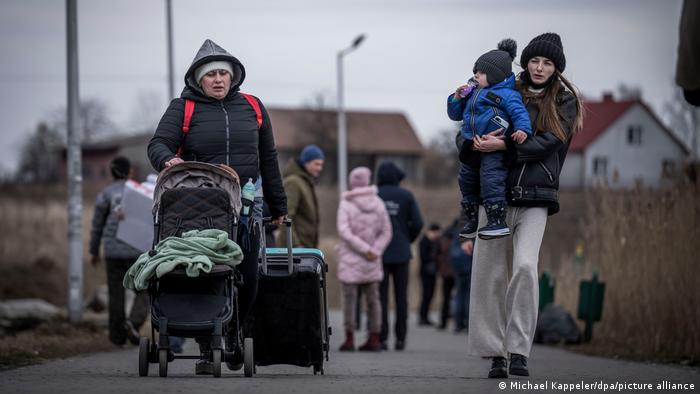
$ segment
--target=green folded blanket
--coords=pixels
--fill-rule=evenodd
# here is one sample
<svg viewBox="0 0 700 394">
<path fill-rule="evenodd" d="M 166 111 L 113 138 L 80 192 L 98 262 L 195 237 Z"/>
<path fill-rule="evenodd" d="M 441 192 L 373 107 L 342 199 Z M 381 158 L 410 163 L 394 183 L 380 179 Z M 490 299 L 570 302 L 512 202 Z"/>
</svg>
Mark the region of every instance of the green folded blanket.
<svg viewBox="0 0 700 394">
<path fill-rule="evenodd" d="M 234 242 L 228 238 L 228 234 L 224 231 L 215 229 L 207 229 L 205 230 L 194 230 L 183 233 L 181 237 L 169 237 L 159 242 L 155 248 L 155 253 L 151 251 L 143 253 L 129 269 L 123 280 L 123 287 L 134 290 L 145 290 L 148 286 L 148 282 L 154 274 L 159 278 L 178 267 L 185 268 L 187 276 L 196 277 L 202 272 L 209 273 L 215 264 L 225 264 L 233 267 L 241 263 L 243 259 L 242 249 Z"/>
</svg>

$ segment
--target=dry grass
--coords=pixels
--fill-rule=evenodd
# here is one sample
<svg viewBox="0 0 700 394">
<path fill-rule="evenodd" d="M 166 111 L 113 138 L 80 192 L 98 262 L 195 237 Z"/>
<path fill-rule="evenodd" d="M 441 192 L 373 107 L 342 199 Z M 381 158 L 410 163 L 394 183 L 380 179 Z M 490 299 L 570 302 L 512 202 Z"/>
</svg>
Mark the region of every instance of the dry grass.
<svg viewBox="0 0 700 394">
<path fill-rule="evenodd" d="M 65 196 L 65 188 L 57 187 L 40 188 L 36 187 L 4 187 L 0 191 L 0 234 L 0 260 L 0 299 L 34 297 L 44 299 L 58 305 L 65 305 L 66 295 L 68 250 L 67 245 L 67 218 Z M 84 295 L 89 296 L 97 286 L 106 282 L 103 264 L 95 269 L 89 262 L 88 245 L 95 190 L 87 192 L 83 199 L 83 216 L 82 220 L 83 238 L 83 269 Z"/>
<path fill-rule="evenodd" d="M 700 202 L 698 185 L 685 185 L 666 190 L 601 191 L 589 197 L 588 217 L 585 230 L 590 249 L 586 269 L 598 271 L 607 283 L 603 319 L 596 328 L 595 336 L 597 341 L 604 342 L 613 348 L 630 355 L 650 355 L 661 360 L 687 359 L 695 363 L 700 359 L 700 274 L 697 243 L 700 238 Z"/>
<path fill-rule="evenodd" d="M 39 363 L 51 359 L 68 357 L 84 353 L 113 350 L 114 346 L 108 341 L 106 328 L 90 323 L 71 324 L 63 320 L 55 320 L 43 324 L 33 330 L 21 332 L 16 335 L 0 337 L 0 370 L 14 368 Z"/>
</svg>

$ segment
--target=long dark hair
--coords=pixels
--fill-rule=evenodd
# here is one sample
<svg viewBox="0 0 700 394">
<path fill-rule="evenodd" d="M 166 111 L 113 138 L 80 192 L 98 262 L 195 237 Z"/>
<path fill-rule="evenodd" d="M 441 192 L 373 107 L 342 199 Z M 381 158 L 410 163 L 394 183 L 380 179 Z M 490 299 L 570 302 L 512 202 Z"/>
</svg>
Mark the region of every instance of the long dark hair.
<svg viewBox="0 0 700 394">
<path fill-rule="evenodd" d="M 564 117 L 559 108 L 558 101 L 563 89 L 567 90 L 574 95 L 576 102 L 576 115 L 573 120 L 572 129 L 572 136 L 581 129 L 583 125 L 584 109 L 578 89 L 557 70 L 555 70 L 551 81 L 544 89 L 541 93 L 535 93 L 527 89 L 532 86 L 528 75 L 526 77 L 527 69 L 518 76 L 517 88 L 521 94 L 526 104 L 531 100 L 536 100 L 539 105 L 539 112 L 535 124 L 536 130 L 552 132 L 557 138 L 564 142 L 567 140 L 567 135 L 562 126 L 562 121 L 567 122 L 568 120 Z"/>
</svg>

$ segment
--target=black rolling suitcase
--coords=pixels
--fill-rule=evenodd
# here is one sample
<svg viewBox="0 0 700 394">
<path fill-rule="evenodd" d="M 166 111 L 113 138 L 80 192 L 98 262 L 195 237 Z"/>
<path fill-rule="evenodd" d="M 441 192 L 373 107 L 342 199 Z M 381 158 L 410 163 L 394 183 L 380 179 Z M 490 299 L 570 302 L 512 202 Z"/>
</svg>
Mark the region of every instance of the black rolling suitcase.
<svg viewBox="0 0 700 394">
<path fill-rule="evenodd" d="M 258 291 L 254 307 L 247 325 L 255 341 L 254 357 L 256 366 L 263 366 L 277 364 L 289 364 L 304 367 L 313 367 L 314 374 L 324 373 L 324 361 L 328 361 L 330 327 L 328 321 L 328 313 L 326 293 L 326 275 L 327 269 L 322 252 L 318 249 L 300 248 L 292 248 L 291 220 L 283 224 L 288 234 L 288 248 L 264 248 L 261 254 L 260 275 L 258 283 Z"/>
</svg>

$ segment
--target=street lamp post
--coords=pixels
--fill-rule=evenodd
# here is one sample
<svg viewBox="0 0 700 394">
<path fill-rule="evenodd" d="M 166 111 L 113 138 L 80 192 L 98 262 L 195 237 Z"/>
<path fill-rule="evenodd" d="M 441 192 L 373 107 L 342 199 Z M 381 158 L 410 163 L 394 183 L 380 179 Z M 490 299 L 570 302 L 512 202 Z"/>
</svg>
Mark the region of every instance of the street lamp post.
<svg viewBox="0 0 700 394">
<path fill-rule="evenodd" d="M 172 29 L 172 7 L 171 0 L 166 0 L 166 28 L 167 44 L 167 48 L 168 88 L 168 102 L 174 98 L 173 69 L 173 52 Z"/>
<path fill-rule="evenodd" d="M 347 136 L 346 121 L 343 100 L 343 56 L 356 49 L 365 39 L 365 35 L 361 34 L 353 40 L 351 46 L 339 51 L 337 55 L 337 76 L 338 90 L 337 94 L 338 106 L 337 110 L 338 112 L 337 118 L 338 126 L 338 179 L 339 193 L 342 198 L 342 193 L 346 190 L 347 184 Z"/>
<path fill-rule="evenodd" d="M 82 214 L 82 174 L 81 151 L 81 124 L 79 114 L 79 93 L 78 84 L 79 80 L 78 63 L 77 0 L 66 0 L 67 83 L 67 163 L 68 185 L 68 289 L 68 316 L 70 321 L 74 323 L 82 320 L 83 263 L 82 259 L 83 253 L 81 218 Z"/>
</svg>

